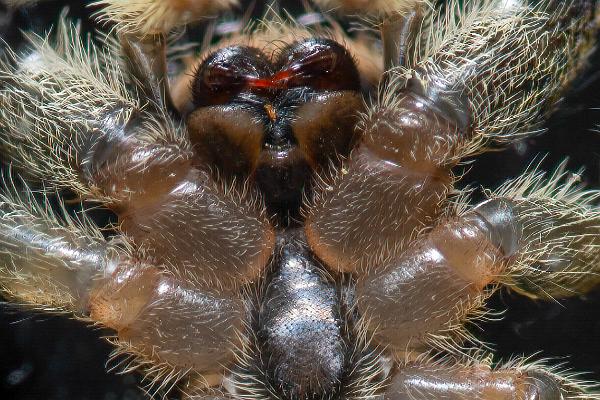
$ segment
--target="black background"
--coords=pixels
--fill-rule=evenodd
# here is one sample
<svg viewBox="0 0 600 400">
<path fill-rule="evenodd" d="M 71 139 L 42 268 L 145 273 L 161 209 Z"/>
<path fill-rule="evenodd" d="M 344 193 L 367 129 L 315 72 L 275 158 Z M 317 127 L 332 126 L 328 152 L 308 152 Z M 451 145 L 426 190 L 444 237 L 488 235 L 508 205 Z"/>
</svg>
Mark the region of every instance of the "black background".
<svg viewBox="0 0 600 400">
<path fill-rule="evenodd" d="M 105 363 L 112 347 L 98 337 L 107 333 L 82 326 L 79 322 L 60 317 L 26 313 L 8 305 L 0 305 L 0 399 L 96 400 L 139 399 L 145 398 L 139 386 L 139 377 L 133 375 L 121 376 L 105 372 Z M 476 335 L 493 344 L 499 357 L 506 359 L 514 355 L 527 355 L 536 354 L 536 358 L 553 358 L 555 363 L 565 362 L 573 370 L 590 372 L 585 378 L 600 381 L 600 289 L 585 296 L 561 301 L 557 303 L 534 302 L 502 290 L 491 299 L 490 306 L 497 311 L 506 310 L 503 321 L 484 323 Z M 582 75 L 559 109 L 547 123 L 548 132 L 541 136 L 529 139 L 504 151 L 489 153 L 479 157 L 470 165 L 461 185 L 496 187 L 507 178 L 516 176 L 535 159 L 545 154 L 541 167 L 550 171 L 568 156 L 568 168 L 575 170 L 585 166 L 584 181 L 590 188 L 600 188 L 600 134 L 594 131 L 595 124 L 600 122 L 600 111 L 593 108 L 600 105 L 600 80 L 598 76 L 600 56 L 596 54 L 591 60 L 589 70 Z M 84 19 L 84 28 L 91 31 L 96 27 L 88 20 L 90 11 L 82 2 L 55 1 L 13 13 L 0 8 L 0 36 L 13 46 L 21 43 L 21 30 L 45 30 L 54 24 L 62 7 L 69 4 L 71 16 Z M 301 3 L 288 1 L 290 10 L 293 14 L 302 11 Z M 263 2 L 257 1 L 253 15 L 260 16 L 264 8 Z"/>
</svg>

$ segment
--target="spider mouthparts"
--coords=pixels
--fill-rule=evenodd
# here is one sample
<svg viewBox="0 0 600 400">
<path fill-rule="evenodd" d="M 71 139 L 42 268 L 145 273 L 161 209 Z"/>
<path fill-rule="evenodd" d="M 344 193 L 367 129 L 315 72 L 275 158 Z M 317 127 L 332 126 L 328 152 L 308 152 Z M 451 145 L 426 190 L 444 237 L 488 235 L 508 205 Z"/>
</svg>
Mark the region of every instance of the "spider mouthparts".
<svg viewBox="0 0 600 400">
<path fill-rule="evenodd" d="M 265 110 L 270 121 L 273 122 L 275 121 L 277 117 L 277 113 L 273 105 L 269 104 L 265 104 L 264 107 Z"/>
<path fill-rule="evenodd" d="M 261 153 L 255 170 L 253 176 L 256 183 L 261 192 L 267 194 L 266 198 L 267 206 L 275 211 L 282 207 L 291 210 L 299 209 L 302 197 L 302 193 L 310 180 L 312 173 L 312 169 L 306 160 L 301 150 L 296 146 L 288 146 L 284 147 L 272 146 L 266 146 Z"/>
</svg>

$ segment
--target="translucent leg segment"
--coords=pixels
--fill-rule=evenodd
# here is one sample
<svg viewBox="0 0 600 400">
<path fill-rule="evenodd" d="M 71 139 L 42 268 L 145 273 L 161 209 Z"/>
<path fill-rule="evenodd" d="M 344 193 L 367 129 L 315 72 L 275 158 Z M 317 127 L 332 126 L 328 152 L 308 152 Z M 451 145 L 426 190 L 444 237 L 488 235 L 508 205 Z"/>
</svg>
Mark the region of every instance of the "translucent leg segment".
<svg viewBox="0 0 600 400">
<path fill-rule="evenodd" d="M 373 268 L 357 280 L 357 296 L 359 308 L 363 314 L 369 316 L 368 324 L 377 337 L 399 349 L 414 348 L 424 342 L 434 342 L 440 339 L 464 336 L 463 322 L 482 305 L 489 292 L 489 284 L 506 284 L 533 297 L 550 298 L 581 294 L 598 283 L 598 262 L 600 258 L 600 212 L 591 206 L 598 197 L 598 192 L 584 191 L 576 186 L 575 181 L 560 170 L 547 180 L 539 173 L 531 173 L 489 194 L 490 199 L 436 227 L 409 247 L 399 259 Z"/>
<path fill-rule="evenodd" d="M 54 46 L 42 38 L 32 38 L 33 53 L 26 57 L 13 56 L 13 61 L 2 66 L 0 77 L 3 87 L 0 97 L 0 139 L 17 165 L 28 174 L 58 188 L 71 187 L 83 198 L 102 201 L 118 214 L 123 226 L 137 244 L 153 250 L 164 266 L 181 277 L 185 276 L 197 282 L 232 287 L 254 279 L 264 267 L 273 247 L 274 235 L 260 204 L 243 193 L 236 193 L 213 182 L 204 171 L 197 169 L 201 162 L 195 158 L 182 126 L 178 125 L 161 105 L 168 108 L 168 93 L 160 88 L 164 76 L 160 61 L 150 56 L 161 49 L 151 43 L 126 41 L 124 48 L 131 54 L 132 74 L 129 78 L 119 70 L 120 61 L 112 52 L 101 53 L 90 43 L 84 44 L 79 41 L 76 31 L 63 25 L 58 33 L 58 43 Z M 140 83 L 139 93 L 151 98 L 138 98 L 128 91 L 129 79 L 145 73 L 159 88 Z M 182 223 L 190 228 L 182 232 Z"/>
<path fill-rule="evenodd" d="M 427 364 L 411 363 L 400 367 L 397 373 L 392 379 L 382 398 L 386 400 L 436 400 L 440 399 L 457 400 L 554 400 L 595 399 L 595 395 L 587 393 L 585 385 L 538 365 L 528 365 L 524 362 L 514 362 L 510 364 L 493 369 L 487 363 L 472 363 L 468 366 L 458 365 L 448 365 L 444 363 L 433 363 Z"/>
<path fill-rule="evenodd" d="M 308 213 L 306 231 L 311 248 L 332 268 L 353 271 L 362 266 L 372 266 L 397 257 L 418 232 L 438 218 L 453 181 L 451 169 L 462 158 L 482 151 L 491 143 L 502 144 L 511 143 L 539 130 L 539 124 L 569 81 L 571 71 L 579 67 L 593 43 L 595 6 L 586 1 L 553 2 L 529 6 L 521 2 L 488 1 L 462 8 L 456 3 L 457 19 L 442 15 L 434 17 L 426 34 L 430 35 L 426 48 L 418 51 L 420 58 L 413 69 L 397 68 L 388 72 L 389 80 L 382 90 L 379 101 L 366 113 L 361 125 L 362 140 L 348 161 L 347 166 L 323 186 Z M 497 54 L 504 55 L 499 65 Z"/>
<path fill-rule="evenodd" d="M 519 1 L 492 0 L 468 2 L 451 2 L 447 11 L 434 14 L 427 23 L 427 39 L 418 52 L 419 59 L 411 69 L 401 69 L 396 72 L 398 86 L 386 89 L 389 96 L 403 87 L 419 89 L 425 97 L 433 100 L 446 109 L 465 115 L 464 122 L 473 140 L 456 155 L 462 157 L 485 150 L 486 144 L 509 143 L 540 130 L 540 124 L 553 107 L 573 77 L 584 63 L 591 48 L 598 28 L 596 17 L 598 5 L 586 0 Z M 446 96 L 455 97 L 459 102 L 437 100 Z"/>
<path fill-rule="evenodd" d="M 374 111 L 368 123 L 362 124 L 363 134 L 362 142 L 351 155 L 346 168 L 341 170 L 331 184 L 325 184 L 309 212 L 306 224 L 307 239 L 312 248 L 330 267 L 348 271 L 380 264 L 384 260 L 396 257 L 417 232 L 431 224 L 441 212 L 443 203 L 453 183 L 452 173 L 446 160 L 447 154 L 452 153 L 466 140 L 454 122 L 431 109 L 433 105 L 409 92 L 400 99 L 398 108 L 385 107 Z"/>
<path fill-rule="evenodd" d="M 28 303 L 36 304 L 46 309 L 82 313 L 86 310 L 90 289 L 104 278 L 106 271 L 114 268 L 114 251 L 104 240 L 100 232 L 89 222 L 80 222 L 66 217 L 59 221 L 59 217 L 51 210 L 49 204 L 37 204 L 30 192 L 27 199 L 22 199 L 14 193 L 0 196 L 0 286 L 7 297 Z"/>
<path fill-rule="evenodd" d="M 375 16 L 407 12 L 415 7 L 415 5 L 426 4 L 430 3 L 426 0 L 376 0 L 372 1 L 356 0 L 315 0 L 314 2 L 321 7 L 324 11 L 335 10 L 347 14 L 353 15 L 354 14 Z"/>
<path fill-rule="evenodd" d="M 220 372 L 231 360 L 245 316 L 243 301 L 234 293 L 213 291 L 196 287 L 188 282 L 184 283 L 163 272 L 163 268 L 135 255 L 131 248 L 107 244 L 96 229 L 68 218 L 61 221 L 56 214 L 29 198 L 28 204 L 15 195 L 1 197 L 0 204 L 0 287 L 10 298 L 44 310 L 71 311 L 78 316 L 114 329 L 117 333 L 117 343 L 124 351 L 135 354 L 141 363 L 150 361 L 153 365 L 165 365 L 176 371 Z"/>
<path fill-rule="evenodd" d="M 551 299 L 583 294 L 600 283 L 600 208 L 598 204 L 599 192 L 584 190 L 579 184 L 579 174 L 566 173 L 562 166 L 547 178 L 545 173 L 532 171 L 517 179 L 508 182 L 495 191 L 487 193 L 490 200 L 475 207 L 474 211 L 485 218 L 492 225 L 496 227 L 495 241 L 510 261 L 508 270 L 498 278 L 500 282 L 519 292 L 534 298 Z"/>
<path fill-rule="evenodd" d="M 92 4 L 103 8 L 99 14 L 102 20 L 116 24 L 118 29 L 123 32 L 145 35 L 146 34 L 167 33 L 172 29 L 204 18 L 214 16 L 237 5 L 238 0 L 109 0 L 99 0 Z"/>
<path fill-rule="evenodd" d="M 220 372 L 234 359 L 233 351 L 239 343 L 238 336 L 245 318 L 243 301 L 233 293 L 198 288 L 161 273 L 160 268 L 149 266 L 123 263 L 107 281 L 93 291 L 90 303 L 90 318 L 116 330 L 120 341 L 126 343 L 125 351 L 140 355 L 142 359 L 152 359 L 157 364 L 161 363 L 174 366 L 181 370 L 189 369 L 198 372 Z"/>
<path fill-rule="evenodd" d="M 486 288 L 504 268 L 504 259 L 502 254 L 490 240 L 490 228 L 480 216 L 473 213 L 451 220 L 436 227 L 433 231 L 410 246 L 399 259 L 371 269 L 359 278 L 356 289 L 358 307 L 361 313 L 368 318 L 367 323 L 375 335 L 376 340 L 391 345 L 397 350 L 410 350 L 435 341 L 441 337 L 450 337 L 461 342 L 466 333 L 462 327 L 469 314 L 480 308 L 490 293 Z"/>
</svg>

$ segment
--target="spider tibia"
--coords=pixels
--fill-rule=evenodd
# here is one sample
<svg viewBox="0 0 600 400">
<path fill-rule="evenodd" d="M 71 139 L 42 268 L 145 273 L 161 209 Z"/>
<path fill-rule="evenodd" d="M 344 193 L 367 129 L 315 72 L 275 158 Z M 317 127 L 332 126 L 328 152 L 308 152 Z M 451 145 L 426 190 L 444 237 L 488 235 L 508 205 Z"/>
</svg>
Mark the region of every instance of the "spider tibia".
<svg viewBox="0 0 600 400">
<path fill-rule="evenodd" d="M 425 5 L 431 3 L 427 0 L 314 0 L 324 10 L 335 10 L 350 14 L 357 14 L 363 16 L 366 14 L 375 16 L 384 15 L 395 13 L 404 13 L 421 5 Z"/>
<path fill-rule="evenodd" d="M 80 314 L 84 311 L 90 289 L 101 278 L 111 262 L 111 247 L 104 241 L 100 232 L 87 221 L 79 221 L 51 211 L 49 203 L 38 203 L 30 192 L 25 192 L 29 195 L 24 199 L 15 194 L 0 195 L 0 287 L 7 297 L 49 310 L 71 311 Z"/>
<path fill-rule="evenodd" d="M 130 32 L 143 35 L 164 32 L 169 32 L 172 28 L 196 21 L 203 18 L 214 16 L 220 12 L 230 9 L 238 4 L 238 0 L 139 0 L 135 1 L 125 0 L 97 0 L 92 5 L 104 7 L 98 14 L 101 21 L 115 23 L 118 29 L 123 32 Z"/>
<path fill-rule="evenodd" d="M 543 173 L 531 172 L 502 186 L 499 190 L 489 194 L 490 200 L 476 207 L 475 211 L 485 217 L 497 233 L 496 241 L 503 247 L 509 246 L 510 250 L 505 250 L 505 256 L 510 256 L 506 274 L 500 280 L 521 292 L 533 297 L 551 298 L 579 294 L 592 288 L 599 280 L 596 274 L 600 257 L 600 214 L 595 203 L 600 195 L 597 191 L 585 191 L 578 184 L 579 180 L 578 175 L 564 172 L 564 163 L 555 174 L 546 179 Z"/>
</svg>

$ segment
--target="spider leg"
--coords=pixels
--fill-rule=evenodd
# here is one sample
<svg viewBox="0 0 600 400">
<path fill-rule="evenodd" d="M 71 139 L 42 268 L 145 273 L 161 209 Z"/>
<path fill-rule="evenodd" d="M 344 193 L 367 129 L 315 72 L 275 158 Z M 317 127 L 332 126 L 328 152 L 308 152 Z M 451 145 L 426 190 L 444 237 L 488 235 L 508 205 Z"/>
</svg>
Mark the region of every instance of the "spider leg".
<svg viewBox="0 0 600 400">
<path fill-rule="evenodd" d="M 600 211 L 591 206 L 599 196 L 598 192 L 584 191 L 576 185 L 576 181 L 560 170 L 546 180 L 543 174 L 533 172 L 505 185 L 497 191 L 488 193 L 489 199 L 476 206 L 460 212 L 414 242 L 399 259 L 374 267 L 358 279 L 356 291 L 359 310 L 369 317 L 368 324 L 377 337 L 401 350 L 417 348 L 425 342 L 447 344 L 460 343 L 467 333 L 461 329 L 465 321 L 482 308 L 484 301 L 498 284 L 505 284 L 533 297 L 550 298 L 581 294 L 599 282 L 598 265 L 600 258 Z"/>
<path fill-rule="evenodd" d="M 126 32 L 141 35 L 163 33 L 167 33 L 172 29 L 208 17 L 213 17 L 222 12 L 238 5 L 238 0 L 140 0 L 136 1 L 124 0 L 98 0 L 91 5 L 103 7 L 99 13 L 101 20 L 114 24 L 120 32 Z"/>
<path fill-rule="evenodd" d="M 579 68 L 593 43 L 595 6 L 588 2 L 571 1 L 525 6 L 520 3 L 488 1 L 461 8 L 457 5 L 456 21 L 440 13 L 428 26 L 428 48 L 421 52 L 412 69 L 401 67 L 390 70 L 379 99 L 365 114 L 359 129 L 363 137 L 343 169 L 323 185 L 307 214 L 306 232 L 311 248 L 331 267 L 352 272 L 362 266 L 376 265 L 389 258 L 397 257 L 418 232 L 433 223 L 441 215 L 454 182 L 451 169 L 464 157 L 485 151 L 491 144 L 509 144 L 539 131 L 539 125 L 569 82 L 573 70 Z"/>
<path fill-rule="evenodd" d="M 429 0 L 376 0 L 372 1 L 350 0 L 314 0 L 315 3 L 325 11 L 334 10 L 344 14 L 375 15 L 383 14 L 386 15 L 397 13 L 402 13 L 411 10 L 416 6 L 420 6 L 422 4 L 427 4 Z"/>
<path fill-rule="evenodd" d="M 465 365 L 451 363 L 447 361 L 412 362 L 401 365 L 382 396 L 386 400 L 434 400 L 438 399 L 459 400 L 465 399 L 482 400 L 528 400 L 532 399 L 553 400 L 596 399 L 597 395 L 589 393 L 585 383 L 538 364 L 528 364 L 526 360 L 515 360 L 508 364 L 495 367 L 484 361 L 473 361 Z"/>
<path fill-rule="evenodd" d="M 63 25 L 59 33 L 56 47 L 51 46 L 49 39 L 32 38 L 34 53 L 26 57 L 15 56 L 2 66 L 2 83 L 0 120 L 1 130 L 0 138 L 15 165 L 20 166 L 23 173 L 57 188 L 71 188 L 84 199 L 102 202 L 118 214 L 122 229 L 140 246 L 146 247 L 174 273 L 199 282 L 230 287 L 239 285 L 255 278 L 263 270 L 274 244 L 274 234 L 260 203 L 244 193 L 239 193 L 215 183 L 201 161 L 195 157 L 183 128 L 155 103 L 167 100 L 167 91 L 159 90 L 153 94 L 145 82 L 139 84 L 140 99 L 126 89 L 136 83 L 136 74 L 151 69 L 150 83 L 160 83 L 162 74 L 159 60 L 154 60 L 148 55 L 160 51 L 151 46 L 140 50 L 140 42 L 127 42 L 128 52 L 135 54 L 131 61 L 135 66 L 132 81 L 120 70 L 120 60 L 111 52 L 102 53 L 89 42 L 87 47 L 77 39 L 77 33 Z M 190 229 L 180 230 L 183 222 Z M 149 58 L 158 64 L 148 65 Z M 151 97 L 147 99 L 142 96 L 149 93 Z"/>
<path fill-rule="evenodd" d="M 81 312 L 85 309 L 91 288 L 99 281 L 103 279 L 105 271 L 114 267 L 111 255 L 115 250 L 105 242 L 101 234 L 91 221 L 84 220 L 80 222 L 66 216 L 61 224 L 58 217 L 51 209 L 49 203 L 37 203 L 30 192 L 26 192 L 28 198 L 22 199 L 13 193 L 0 195 L 0 251 L 2 264 L 0 268 L 1 284 L 4 294 L 28 303 L 38 304 L 51 309 Z"/>
<path fill-rule="evenodd" d="M 174 119 L 180 119 L 180 116 L 173 102 L 170 91 L 167 71 L 166 48 L 166 40 L 165 35 L 159 34 L 139 36 L 134 34 L 122 33 L 120 36 L 120 44 L 123 55 L 127 63 L 127 69 L 131 78 L 135 80 L 136 86 L 142 96 L 152 102 L 148 105 L 156 108 L 155 113 L 160 113 L 165 109 Z"/>
<path fill-rule="evenodd" d="M 389 70 L 395 67 L 409 67 L 411 58 L 415 51 L 414 47 L 419 40 L 418 36 L 421 30 L 424 16 L 424 12 L 419 6 L 405 13 L 384 19 L 380 29 L 383 46 L 384 70 Z"/>
<path fill-rule="evenodd" d="M 505 256 L 510 260 L 506 271 L 497 278 L 499 282 L 521 293 L 533 298 L 554 299 L 583 294 L 600 283 L 600 209 L 597 204 L 600 192 L 591 190 L 585 191 L 578 184 L 579 175 L 566 173 L 563 166 L 545 180 L 545 173 L 531 171 L 514 180 L 508 182 L 496 190 L 487 192 L 488 200 L 472 209 L 505 232 L 494 240 L 499 243 Z"/>
<path fill-rule="evenodd" d="M 491 238 L 496 232 L 476 213 L 468 213 L 461 217 L 454 218 L 440 224 L 429 233 L 421 237 L 408 247 L 400 258 L 379 265 L 367 271 L 358 278 L 356 286 L 356 296 L 359 313 L 367 318 L 366 322 L 376 341 L 390 345 L 397 352 L 419 350 L 425 346 L 439 344 L 447 350 L 461 345 L 465 338 L 472 339 L 463 326 L 470 316 L 479 311 L 490 294 L 496 277 L 505 269 L 505 259 L 502 252 Z"/>
<path fill-rule="evenodd" d="M 112 328 L 116 331 L 121 351 L 136 355 L 140 364 L 151 364 L 158 371 L 162 367 L 182 376 L 190 370 L 198 372 L 220 372 L 224 365 L 233 358 L 233 349 L 237 345 L 245 316 L 243 301 L 232 293 L 199 288 L 190 283 L 179 280 L 151 259 L 147 259 L 125 243 L 107 243 L 91 221 L 78 221 L 51 211 L 49 204 L 39 204 L 28 191 L 26 200 L 13 193 L 0 196 L 0 286 L 4 294 L 14 300 L 45 311 L 71 312 L 80 318 Z"/>
<path fill-rule="evenodd" d="M 83 199 L 102 202 L 118 214 L 124 234 L 117 241 L 128 244 L 122 247 L 104 244 L 99 234 L 91 236 L 74 224 L 61 224 L 54 215 L 44 216 L 34 206 L 22 220 L 10 219 L 28 210 L 16 196 L 4 202 L 0 221 L 5 224 L 0 246 L 3 254 L 0 284 L 11 298 L 34 306 L 67 311 L 117 331 L 117 353 L 129 356 L 126 369 L 145 368 L 160 387 L 188 375 L 200 376 L 207 385 L 219 384 L 224 368 L 232 361 L 234 348 L 239 345 L 246 312 L 239 287 L 261 273 L 272 250 L 274 235 L 259 203 L 214 182 L 200 160 L 196 159 L 181 124 L 173 120 L 164 77 L 161 37 L 122 35 L 121 45 L 101 51 L 91 43 L 81 43 L 77 30 L 62 23 L 54 45 L 49 38 L 31 37 L 33 52 L 26 56 L 11 55 L 1 66 L 0 117 L 0 140 L 22 175 L 34 178 L 55 189 L 72 189 Z M 116 51 L 128 53 L 128 76 L 120 68 L 124 63 Z"/>
</svg>

